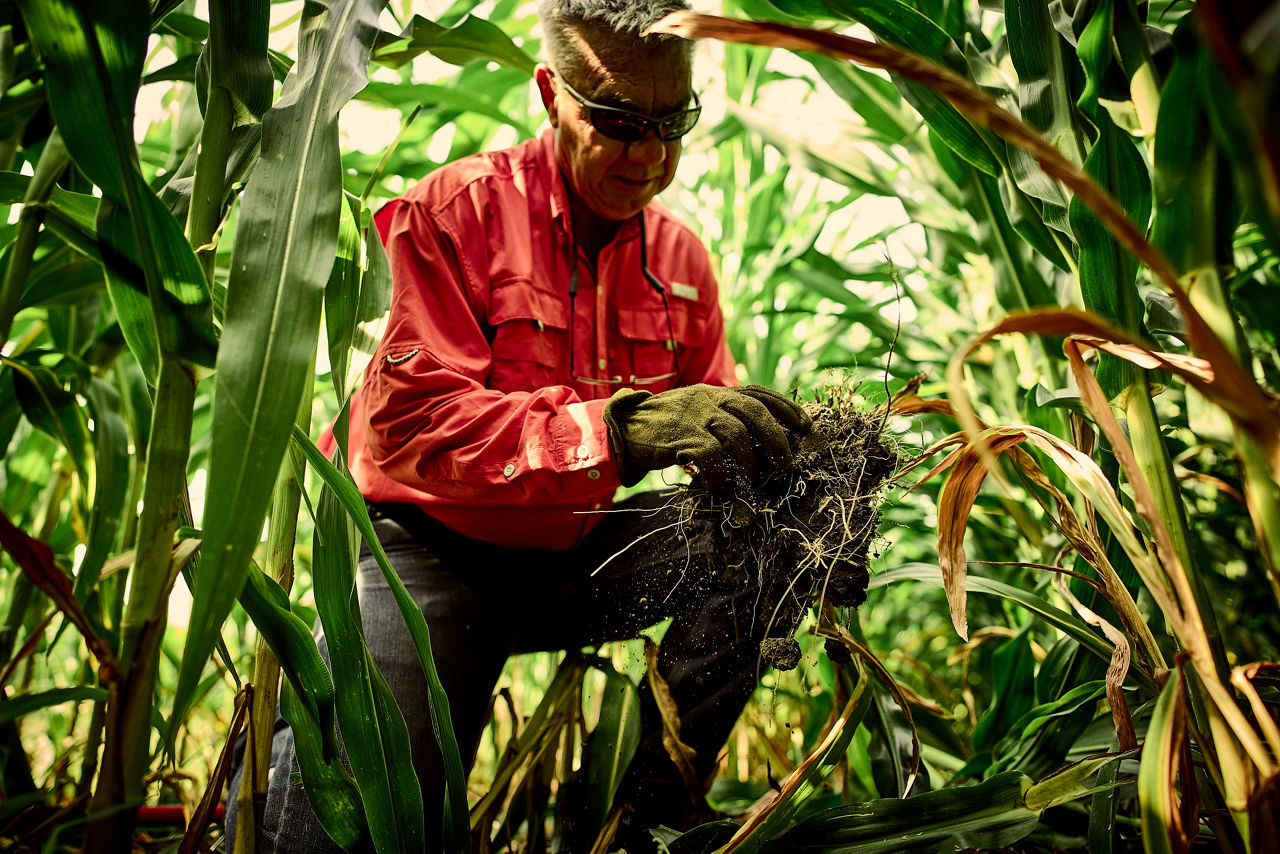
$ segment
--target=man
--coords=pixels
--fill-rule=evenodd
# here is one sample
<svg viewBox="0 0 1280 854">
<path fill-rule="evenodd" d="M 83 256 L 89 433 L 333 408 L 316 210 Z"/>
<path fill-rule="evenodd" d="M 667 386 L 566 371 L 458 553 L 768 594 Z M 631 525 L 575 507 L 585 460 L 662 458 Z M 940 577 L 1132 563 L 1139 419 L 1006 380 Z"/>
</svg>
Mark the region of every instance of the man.
<svg viewBox="0 0 1280 854">
<path fill-rule="evenodd" d="M 652 493 L 622 505 L 647 512 L 608 512 L 617 486 L 636 484 L 646 472 L 679 463 L 712 485 L 790 466 L 787 431 L 806 432 L 809 418 L 789 399 L 761 387 L 737 389 L 709 258 L 698 240 L 652 199 L 672 181 L 685 135 L 699 118 L 687 41 L 639 34 L 683 0 L 541 0 L 548 64 L 537 67 L 536 82 L 552 126 L 540 139 L 445 166 L 379 212 L 375 220 L 392 263 L 394 291 L 388 326 L 351 407 L 350 466 L 374 514 L 380 540 L 430 625 L 435 661 L 448 696 L 460 748 L 469 761 L 481 736 L 491 692 L 508 656 L 519 652 L 573 648 L 628 636 L 672 616 L 658 667 L 671 687 L 701 779 L 713 773 L 719 749 L 754 688 L 763 625 L 753 591 L 714 590 L 696 528 L 681 529 Z M 367 642 L 408 720 L 432 845 L 439 845 L 444 774 L 428 721 L 426 688 L 416 656 L 385 582 L 365 551 L 357 576 Z M 629 850 L 653 849 L 646 827 L 683 822 L 693 800 L 661 742 L 661 719 L 642 685 L 642 742 L 618 797 L 633 806 Z M 289 773 L 290 748 L 278 760 L 264 820 L 267 850 L 318 850 L 326 840 Z M 577 839 L 571 850 L 589 850 L 591 839 Z"/>
</svg>

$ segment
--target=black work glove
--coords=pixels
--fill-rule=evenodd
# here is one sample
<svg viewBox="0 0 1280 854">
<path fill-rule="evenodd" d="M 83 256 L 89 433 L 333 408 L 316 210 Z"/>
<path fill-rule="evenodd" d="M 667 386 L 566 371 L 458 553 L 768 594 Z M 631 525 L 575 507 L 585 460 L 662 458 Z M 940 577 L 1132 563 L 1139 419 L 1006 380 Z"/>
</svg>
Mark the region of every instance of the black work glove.
<svg viewBox="0 0 1280 854">
<path fill-rule="evenodd" d="M 761 386 L 723 387 L 700 384 L 657 393 L 624 388 L 613 395 L 603 410 L 622 484 L 628 487 L 638 482 L 646 472 L 677 464 L 700 476 L 707 490 L 719 489 L 731 469 L 739 483 L 752 484 L 759 468 L 789 469 L 794 463 L 785 428 L 801 434 L 809 432 L 813 422 L 799 405 L 777 392 Z"/>
</svg>

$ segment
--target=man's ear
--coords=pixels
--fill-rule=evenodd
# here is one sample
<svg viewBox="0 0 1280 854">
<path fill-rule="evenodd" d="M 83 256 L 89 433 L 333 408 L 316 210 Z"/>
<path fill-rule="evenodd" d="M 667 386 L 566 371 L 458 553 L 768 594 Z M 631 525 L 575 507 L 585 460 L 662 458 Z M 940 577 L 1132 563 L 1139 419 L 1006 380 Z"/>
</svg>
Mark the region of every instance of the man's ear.
<svg viewBox="0 0 1280 854">
<path fill-rule="evenodd" d="M 551 126 L 554 128 L 558 126 L 558 113 L 554 106 L 557 89 L 554 82 L 554 74 L 546 63 L 539 63 L 535 68 L 535 78 L 544 107 L 547 111 Z"/>
</svg>

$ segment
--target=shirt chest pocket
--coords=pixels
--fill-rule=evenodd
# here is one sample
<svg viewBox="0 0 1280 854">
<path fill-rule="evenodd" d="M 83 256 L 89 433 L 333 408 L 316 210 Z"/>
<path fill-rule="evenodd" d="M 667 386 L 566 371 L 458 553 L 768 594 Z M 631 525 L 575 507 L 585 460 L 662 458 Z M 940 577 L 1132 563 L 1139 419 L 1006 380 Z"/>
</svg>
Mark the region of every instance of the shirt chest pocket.
<svg viewBox="0 0 1280 854">
<path fill-rule="evenodd" d="M 629 354 L 634 382 L 650 379 L 663 378 L 662 387 L 669 387 L 675 384 L 675 377 L 665 377 L 677 371 L 677 354 L 705 345 L 707 336 L 708 317 L 698 304 L 668 297 L 669 311 L 661 304 L 618 308 L 618 328 Z M 653 391 L 657 388 L 640 382 L 640 387 Z"/>
<path fill-rule="evenodd" d="M 506 392 L 529 391 L 562 382 L 560 367 L 562 354 L 567 353 L 568 306 L 559 295 L 541 289 L 528 280 L 514 280 L 493 286 L 488 322 L 490 328 L 492 359 L 488 383 L 489 388 Z"/>
</svg>

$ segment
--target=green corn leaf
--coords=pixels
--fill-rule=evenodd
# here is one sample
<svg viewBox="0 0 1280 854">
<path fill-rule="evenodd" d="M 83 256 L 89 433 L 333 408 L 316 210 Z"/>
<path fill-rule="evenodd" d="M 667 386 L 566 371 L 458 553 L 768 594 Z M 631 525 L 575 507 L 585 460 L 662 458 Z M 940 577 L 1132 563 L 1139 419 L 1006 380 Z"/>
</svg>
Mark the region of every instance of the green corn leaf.
<svg viewBox="0 0 1280 854">
<path fill-rule="evenodd" d="M 805 59 L 809 61 L 833 90 L 888 144 L 900 143 L 914 133 L 918 121 L 901 104 L 901 96 L 889 81 L 855 65 L 818 54 L 804 54 Z"/>
<path fill-rule="evenodd" d="M 161 15 L 162 20 L 158 20 L 154 28 L 154 33 L 171 35 L 181 39 L 196 47 L 203 46 L 210 36 L 210 24 L 194 15 L 173 11 Z M 173 0 L 165 0 L 165 5 L 174 8 L 182 4 Z"/>
<path fill-rule="evenodd" d="M 1092 631 L 1082 620 L 1046 602 L 1043 598 L 1025 590 L 992 579 L 970 574 L 965 581 L 968 592 L 997 596 L 1019 605 L 1081 643 L 1083 647 L 1106 662 L 1111 661 L 1112 647 Z M 908 564 L 872 577 L 869 587 L 876 588 L 907 580 L 920 581 L 942 587 L 941 571 L 937 566 L 924 564 Z"/>
<path fill-rule="evenodd" d="M 1092 680 L 1068 690 L 1056 699 L 1033 708 L 1008 728 L 994 747 L 991 771 L 1018 770 L 1027 772 L 1047 773 L 1059 766 L 1075 739 L 1096 716 L 1097 701 L 1105 695 L 1105 681 Z"/>
<path fill-rule="evenodd" d="M 870 734 L 867 750 L 871 773 L 877 794 L 886 797 L 904 797 L 913 771 L 912 762 L 915 746 L 913 728 L 888 690 L 878 682 L 871 686 L 874 702 L 863 725 Z M 916 795 L 929 787 L 918 777 L 912 782 L 911 794 Z"/>
<path fill-rule="evenodd" d="M 310 716 L 296 693 L 292 681 L 281 685 L 280 698 L 281 714 L 292 728 L 296 755 L 303 784 L 318 821 L 332 840 L 345 850 L 356 850 L 369 844 L 369 830 L 362 801 L 354 780 L 343 765 L 340 757 L 325 749 L 322 738 L 322 730 Z"/>
<path fill-rule="evenodd" d="M 346 386 L 350 355 L 360 311 L 362 269 L 361 252 L 365 243 L 359 227 L 362 206 L 358 198 L 348 195 L 342 208 L 338 244 L 334 263 L 324 295 L 324 311 L 332 382 L 340 403 L 345 403 L 347 396 Z"/>
<path fill-rule="evenodd" d="M 77 600 L 84 605 L 95 588 L 103 565 L 114 549 L 121 522 L 124 516 L 131 483 L 128 428 L 120 412 L 121 403 L 118 391 L 114 386 L 96 377 L 88 377 L 82 388 L 93 420 L 92 436 L 95 460 L 96 483 L 90 514 L 85 553 L 76 572 L 74 589 Z"/>
<path fill-rule="evenodd" d="M 1180 764 L 1179 759 L 1186 733 L 1186 700 L 1181 669 L 1170 676 L 1155 705 L 1141 752 L 1138 776 L 1138 798 L 1145 851 L 1157 854 L 1187 850 L 1173 841 L 1174 830 L 1181 822 L 1178 807 L 1178 791 L 1177 774 Z"/>
<path fill-rule="evenodd" d="M 1121 781 L 1121 763 L 1117 761 L 1105 765 L 1100 769 L 1096 781 L 1099 790 L 1093 794 L 1089 806 L 1088 851 L 1092 854 L 1110 854 L 1114 851 L 1125 850 L 1119 836 L 1116 818 L 1121 798 L 1116 787 Z"/>
<path fill-rule="evenodd" d="M 948 67 L 962 76 L 970 77 L 963 54 L 948 33 L 915 8 L 900 0 L 865 0 L 847 7 L 844 15 L 865 25 L 881 39 L 908 49 Z M 990 137 L 976 128 L 941 96 L 922 84 L 894 77 L 894 82 L 903 96 L 920 114 L 935 133 L 962 158 L 981 171 L 994 177 L 1000 173 L 1001 167 L 988 141 Z"/>
<path fill-rule="evenodd" d="M 890 854 L 915 851 L 989 850 L 1007 847 L 1026 837 L 1038 824 L 1040 814 L 1025 807 L 1023 798 L 1034 782 L 1021 772 L 1011 771 L 973 786 L 945 788 L 904 800 L 885 799 L 826 810 L 804 820 L 761 850 L 769 854 L 820 854 L 824 852 L 847 854 Z"/>
<path fill-rule="evenodd" d="M 363 497 L 353 482 L 321 453 L 306 435 L 295 427 L 292 436 L 313 468 L 351 517 L 383 573 L 405 621 L 424 672 L 430 700 L 429 714 L 436 742 L 441 751 L 446 770 L 447 788 L 445 811 L 445 849 L 452 853 L 469 851 L 470 842 L 464 768 L 449 714 L 448 698 L 440 681 L 431 652 L 429 629 L 421 612 L 391 565 L 375 533 Z M 347 426 L 345 410 L 340 416 L 334 429 L 336 435 L 345 435 Z"/>
<path fill-rule="evenodd" d="M 392 277 L 389 260 L 371 216 L 367 216 L 363 226 L 365 245 L 364 255 L 366 267 L 361 279 L 360 299 L 357 310 L 357 322 L 366 324 L 381 317 L 389 310 L 392 290 Z M 358 335 L 356 346 L 371 353 L 377 343 L 363 332 L 363 341 Z M 363 212 L 368 215 L 370 211 L 366 207 Z M 372 346 L 361 346 L 372 342 Z"/>
<path fill-rule="evenodd" d="M 1062 805 L 1108 788 L 1113 785 L 1101 780 L 1096 787 L 1087 786 L 1087 780 L 1109 766 L 1118 766 L 1124 754 L 1092 757 L 1075 763 L 1029 788 L 1023 801 L 1030 810 L 1039 811 Z"/>
<path fill-rule="evenodd" d="M 1079 280 L 1085 307 L 1104 320 L 1127 332 L 1140 333 L 1140 304 L 1136 283 L 1137 266 L 1132 256 L 1122 249 L 1097 216 L 1076 197 L 1070 205 L 1070 218 L 1079 249 Z M 1150 180 L 1144 160 L 1130 137 L 1114 125 L 1108 116 L 1101 114 L 1096 118 L 1100 135 L 1086 158 L 1085 169 L 1119 201 L 1134 222 L 1144 228 L 1150 218 L 1152 196 Z M 1128 385 L 1135 369 L 1115 357 L 1102 355 L 1098 370 L 1099 382 L 1107 395 L 1112 398 Z"/>
<path fill-rule="evenodd" d="M 1067 254 L 1071 236 L 1069 220 L 1065 215 L 1065 201 L 1061 221 L 1054 215 L 1054 208 L 1048 203 L 1034 200 L 1013 181 L 1011 174 L 1016 167 L 1011 158 L 1010 171 L 1000 176 L 999 182 L 1001 199 L 1007 216 L 1015 232 L 1040 255 L 1064 272 L 1071 272 L 1072 266 Z M 1051 227 L 1047 221 L 1052 217 L 1054 221 Z"/>
<path fill-rule="evenodd" d="M 624 676 L 610 668 L 603 671 L 606 678 L 599 722 L 588 739 L 584 763 L 587 770 L 588 802 L 588 825 L 595 833 L 602 827 L 613 804 L 613 798 L 640 742 L 640 709 L 636 686 Z"/>
<path fill-rule="evenodd" d="M 75 305 L 92 298 L 97 293 L 105 290 L 105 278 L 101 265 L 64 246 L 45 255 L 33 265 L 27 284 L 19 303 L 20 309 L 39 306 L 52 307 Z"/>
<path fill-rule="evenodd" d="M 1048 4 L 1017 2 L 1006 5 L 1005 14 L 1010 59 L 1018 76 L 1018 107 L 1023 120 L 1039 132 L 1075 163 L 1082 163 L 1085 155 L 1081 129 L 1076 121 L 1075 106 L 1070 98 L 1070 88 L 1064 42 L 1052 25 Z M 1028 154 L 1016 147 L 1009 147 L 1008 154 L 1011 173 L 1021 191 L 1044 202 L 1045 220 L 1061 231 L 1067 231 L 1067 199 L 1060 185 L 1045 174 Z"/>
<path fill-rule="evenodd" d="M 1026 631 L 999 645 L 992 656 L 993 697 L 985 715 L 979 720 L 972 733 L 972 741 L 976 751 L 990 750 L 1031 707 L 1035 663 Z"/>
<path fill-rule="evenodd" d="M 92 494 L 95 487 L 95 470 L 93 464 L 93 444 L 84 411 L 77 401 L 75 394 L 58 374 L 40 364 L 37 353 L 30 353 L 11 363 L 14 368 L 14 384 L 18 400 L 28 420 L 35 426 L 57 441 L 67 452 L 86 493 Z"/>
<path fill-rule="evenodd" d="M 225 88 L 232 98 L 237 118 L 236 124 L 249 123 L 261 117 L 271 105 L 273 78 L 268 58 L 268 44 L 270 3 L 266 0 L 215 0 L 220 7 L 220 14 L 211 14 L 209 35 L 203 46 L 211 67 L 210 73 L 215 85 Z"/>
<path fill-rule="evenodd" d="M 852 20 L 865 25 L 879 38 L 938 62 L 965 77 L 970 77 L 964 55 L 948 33 L 915 7 L 899 0 L 861 0 L 857 4 L 822 0 L 768 0 L 769 5 L 793 19 L 810 22 L 829 19 Z M 941 96 L 923 85 L 894 76 L 893 81 L 904 99 L 921 115 L 929 126 L 955 153 L 975 167 L 993 177 L 1001 173 L 1001 164 L 993 152 L 990 135 L 977 129 Z"/>
<path fill-rule="evenodd" d="M 1185 274 L 1215 263 L 1221 235 L 1205 223 L 1216 221 L 1214 206 L 1222 202 L 1217 191 L 1217 145 L 1201 95 L 1199 78 L 1205 73 L 1198 49 L 1179 52 L 1166 80 L 1153 150 L 1155 211 L 1151 239 L 1179 272 Z"/>
<path fill-rule="evenodd" d="M 334 729 L 336 694 L 332 679 L 309 628 L 289 607 L 288 595 L 279 584 L 267 576 L 255 564 L 251 566 L 239 601 L 280 662 L 282 672 L 293 687 L 308 717 L 318 727 L 326 758 L 335 758 L 338 752 Z"/>
<path fill-rule="evenodd" d="M 243 584 L 249 559 L 260 535 L 274 480 L 261 472 L 278 472 L 317 345 L 324 285 L 332 268 L 342 202 L 337 132 L 337 111 L 365 84 L 368 55 L 381 2 L 377 0 L 336 0 L 309 5 L 302 26 L 300 55 L 278 103 L 264 116 L 260 164 L 242 199 L 227 296 L 226 316 L 215 388 L 203 565 L 193 592 L 193 606 L 174 705 L 173 726 L 180 725 L 190 706 L 192 691 L 215 643 L 217 634 Z"/>
<path fill-rule="evenodd" d="M 103 199 L 94 231 L 98 242 L 98 256 L 102 261 L 109 293 L 124 336 L 151 386 L 156 385 L 161 359 L 161 346 L 153 316 L 152 306 L 143 286 L 145 275 L 141 267 L 135 235 L 127 211 L 112 199 Z"/>
<path fill-rule="evenodd" d="M 142 79 L 143 85 L 165 82 L 194 82 L 198 57 L 194 53 L 179 58 L 171 64 L 147 73 Z"/>
<path fill-rule="evenodd" d="M 45 62 L 46 88 L 57 125 L 78 169 L 102 188 L 104 196 L 124 207 L 116 215 L 126 221 L 98 231 L 113 233 L 132 229 L 144 279 L 118 282 L 147 296 L 156 329 L 148 334 L 139 324 L 127 338 L 157 337 L 159 350 L 198 366 L 212 367 L 217 345 L 212 323 L 211 303 L 199 265 L 177 222 L 146 184 L 139 170 L 132 132 L 134 99 L 140 80 L 150 18 L 145 0 L 131 0 L 95 6 L 91 13 L 67 0 L 24 0 L 21 5 L 28 28 Z M 142 360 L 153 382 L 159 365 L 148 357 Z M 136 305 L 122 311 L 122 326 L 136 318 Z M 119 288 L 111 290 L 113 301 Z"/>
<path fill-rule="evenodd" d="M 995 272 L 997 297 L 1002 307 L 1009 311 L 1057 304 L 1056 297 L 1051 288 L 1026 255 L 1023 242 L 1011 223 L 997 180 L 974 169 L 972 173 L 969 197 L 970 210 L 979 229 L 979 241 L 991 259 Z"/>
<path fill-rule="evenodd" d="M 433 106 L 447 112 L 474 113 L 509 126 L 516 130 L 520 139 L 531 139 L 535 131 L 527 122 L 509 115 L 486 92 L 462 91 L 449 87 L 430 84 L 401 84 L 373 81 L 359 94 L 359 99 L 381 105 L 396 106 L 407 104 Z"/>
<path fill-rule="evenodd" d="M 326 637 L 337 690 L 337 712 L 346 752 L 362 799 L 375 848 L 380 852 L 420 852 L 424 847 L 423 807 L 421 791 L 412 766 L 407 727 L 365 644 L 355 583 L 358 539 L 355 524 L 331 488 L 324 489 L 318 504 L 313 573 L 316 604 Z M 345 478 L 345 468 L 339 455 L 337 466 Z"/>
<path fill-rule="evenodd" d="M 88 686 L 59 688 L 0 700 L 0 725 L 52 706 L 71 701 L 80 702 L 88 700 L 105 701 L 107 697 L 107 689 Z"/>
<path fill-rule="evenodd" d="M 1100 0 L 1081 34 L 1076 53 L 1085 72 L 1086 82 L 1085 88 L 1077 100 L 1077 105 L 1083 113 L 1095 122 L 1101 112 L 1099 104 L 1104 78 L 1114 56 L 1114 0 Z"/>
<path fill-rule="evenodd" d="M 486 20 L 469 15 L 449 29 L 416 14 L 398 37 L 382 32 L 373 55 L 374 60 L 392 67 L 399 67 L 427 51 L 450 64 L 463 65 L 477 59 L 490 60 L 518 70 L 532 77 L 536 60 L 515 44 L 503 30 Z"/>
</svg>

